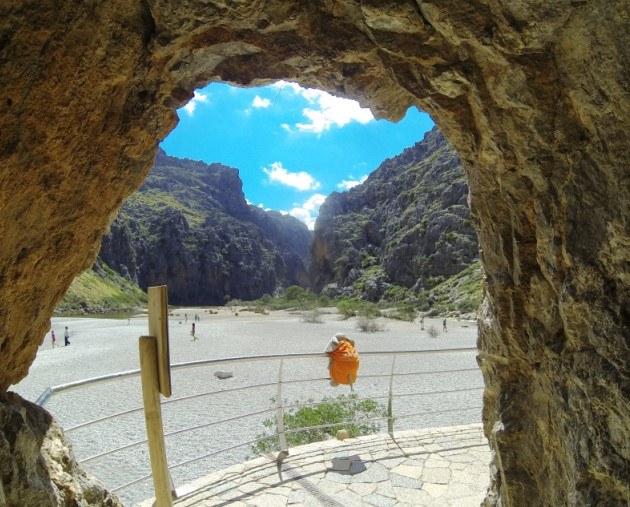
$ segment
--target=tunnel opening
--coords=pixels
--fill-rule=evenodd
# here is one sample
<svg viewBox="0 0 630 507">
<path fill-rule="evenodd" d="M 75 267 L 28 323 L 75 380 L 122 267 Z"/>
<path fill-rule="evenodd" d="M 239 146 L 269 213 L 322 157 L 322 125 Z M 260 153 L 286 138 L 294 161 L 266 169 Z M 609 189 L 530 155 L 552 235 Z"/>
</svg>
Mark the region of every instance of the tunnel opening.
<svg viewBox="0 0 630 507">
<path fill-rule="evenodd" d="M 244 85 L 263 84 L 283 78 L 359 99 L 378 115 L 398 119 L 411 104 L 429 111 L 458 151 L 467 170 L 473 220 L 476 224 L 489 286 L 481 310 L 479 346 L 486 354 L 481 366 L 486 379 L 484 427 L 496 453 L 496 472 L 487 502 L 519 504 L 527 490 L 529 503 L 557 505 L 569 498 L 578 503 L 622 503 L 627 496 L 628 398 L 622 387 L 627 380 L 628 237 L 627 120 L 627 46 L 618 42 L 627 31 L 627 4 L 619 0 L 521 6 L 458 1 L 445 8 L 431 2 L 344 2 L 220 3 L 209 5 L 128 4 L 122 1 L 79 9 L 70 2 L 11 8 L 2 19 L 2 84 L 5 100 L 0 102 L 0 126 L 3 133 L 2 218 L 0 345 L 5 366 L 0 374 L 2 391 L 25 376 L 48 327 L 51 313 L 76 274 L 93 262 L 102 234 L 124 198 L 141 183 L 152 162 L 157 144 L 175 124 L 174 109 L 190 98 L 195 87 L 219 79 Z"/>
</svg>

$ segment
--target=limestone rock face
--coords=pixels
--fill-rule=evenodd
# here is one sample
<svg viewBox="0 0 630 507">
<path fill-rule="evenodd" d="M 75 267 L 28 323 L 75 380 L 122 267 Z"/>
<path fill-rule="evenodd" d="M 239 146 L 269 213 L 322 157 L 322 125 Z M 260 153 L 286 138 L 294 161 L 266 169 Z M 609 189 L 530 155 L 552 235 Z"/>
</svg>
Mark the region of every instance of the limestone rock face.
<svg viewBox="0 0 630 507">
<path fill-rule="evenodd" d="M 174 109 L 192 97 L 193 88 L 217 79 L 243 85 L 262 84 L 283 78 L 359 100 L 376 114 L 398 120 L 410 105 L 429 111 L 460 155 L 467 174 L 472 218 L 476 226 L 488 285 L 480 326 L 480 362 L 486 381 L 484 425 L 496 455 L 494 481 L 487 502 L 505 505 L 623 505 L 629 497 L 627 474 L 630 457 L 629 352 L 630 292 L 630 217 L 628 53 L 630 49 L 628 0 L 453 0 L 449 2 L 384 0 L 258 1 L 133 1 L 85 2 L 43 0 L 0 3 L 0 353 L 0 391 L 25 376 L 49 325 L 49 317 L 76 273 L 92 264 L 102 235 L 125 196 L 137 188 L 150 168 L 157 144 L 176 124 Z"/>
<path fill-rule="evenodd" d="M 247 203 L 242 190 L 242 182 L 236 169 L 217 163 L 209 164 L 167 156 L 161 149 L 157 154 L 153 168 L 139 190 L 128 199 L 102 242 L 98 258 L 146 291 L 149 286 L 168 285 L 169 303 L 186 306 L 223 304 L 227 298 L 253 300 L 282 288 L 308 281 L 307 266 L 311 233 L 303 223 L 291 216 L 272 211 L 265 211 Z"/>
<path fill-rule="evenodd" d="M 332 283 L 343 294 L 379 301 L 392 284 L 420 291 L 428 289 L 463 270 L 478 258 L 478 247 L 467 204 L 468 188 L 464 179 L 464 171 L 455 152 L 436 126 L 422 140 L 395 157 L 385 160 L 364 182 L 345 192 L 330 194 L 321 206 L 315 226 L 310 267 L 314 288 L 318 291 Z"/>
<path fill-rule="evenodd" d="M 66 506 L 93 506 L 122 507 L 122 503 L 113 495 L 105 490 L 102 484 L 80 467 L 75 460 L 71 445 L 56 421 L 43 408 L 24 400 L 15 393 L 1 393 L 0 398 L 0 505 L 17 506 L 59 507 Z"/>
</svg>

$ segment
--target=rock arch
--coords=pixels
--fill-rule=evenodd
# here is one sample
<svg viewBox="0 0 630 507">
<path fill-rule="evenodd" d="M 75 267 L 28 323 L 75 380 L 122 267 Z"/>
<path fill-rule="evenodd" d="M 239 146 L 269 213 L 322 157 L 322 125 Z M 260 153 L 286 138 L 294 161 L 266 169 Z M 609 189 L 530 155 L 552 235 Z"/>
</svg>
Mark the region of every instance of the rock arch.
<svg viewBox="0 0 630 507">
<path fill-rule="evenodd" d="M 24 377 L 49 326 L 49 317 L 75 275 L 93 262 L 102 234 L 125 197 L 139 185 L 149 169 L 158 142 L 176 125 L 175 108 L 190 98 L 194 88 L 216 79 L 247 86 L 284 78 L 360 100 L 377 114 L 396 120 L 412 104 L 430 112 L 461 155 L 468 174 L 471 204 L 488 278 L 480 328 L 481 367 L 486 381 L 484 420 L 486 433 L 496 453 L 494 481 L 487 502 L 508 505 L 621 504 L 628 496 L 627 471 L 630 458 L 629 351 L 630 272 L 628 139 L 630 104 L 628 98 L 629 6 L 625 0 L 524 0 L 383 1 L 369 0 L 169 1 L 164 0 L 85 2 L 43 0 L 35 3 L 15 2 L 0 5 L 0 239 L 0 392 Z"/>
</svg>

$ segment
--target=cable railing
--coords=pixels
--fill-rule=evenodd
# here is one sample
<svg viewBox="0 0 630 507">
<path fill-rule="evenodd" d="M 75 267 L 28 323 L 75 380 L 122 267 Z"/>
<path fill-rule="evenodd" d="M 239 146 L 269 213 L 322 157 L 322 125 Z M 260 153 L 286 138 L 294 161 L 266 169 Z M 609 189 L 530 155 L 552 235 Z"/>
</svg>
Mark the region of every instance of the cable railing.
<svg viewBox="0 0 630 507">
<path fill-rule="evenodd" d="M 302 427 L 285 427 L 285 413 L 305 407 L 314 407 L 323 401 L 312 399 L 292 403 L 284 399 L 288 387 L 296 387 L 300 393 L 322 393 L 330 377 L 318 375 L 290 378 L 285 371 L 285 366 L 299 361 L 316 362 L 313 367 L 325 372 L 322 359 L 328 360 L 327 354 L 310 353 L 249 356 L 199 360 L 170 365 L 174 373 L 196 368 L 228 365 L 255 368 L 257 382 L 189 394 L 161 401 L 161 407 L 176 420 L 187 419 L 181 415 L 186 411 L 178 406 L 187 402 L 199 403 L 205 399 L 210 403 L 219 397 L 234 397 L 250 391 L 249 398 L 240 404 L 249 408 L 228 416 L 219 416 L 164 430 L 163 437 L 169 442 L 185 436 L 192 442 L 196 442 L 194 434 L 216 427 L 238 424 L 247 420 L 259 421 L 262 416 L 274 420 L 276 431 L 247 436 L 241 441 L 231 441 L 226 445 L 187 455 L 181 459 L 172 461 L 168 466 L 169 471 L 178 470 L 214 457 L 253 446 L 260 442 L 275 440 L 279 451 L 285 455 L 290 451 L 287 436 L 301 432 L 331 428 L 341 428 L 358 422 L 353 420 Z M 368 418 L 361 418 L 360 423 L 373 423 L 386 424 L 388 433 L 394 437 L 396 422 L 481 410 L 482 375 L 475 375 L 474 385 L 460 385 L 468 374 L 480 372 L 475 362 L 476 348 L 453 348 L 433 350 L 372 351 L 360 353 L 362 362 L 357 389 L 362 391 L 351 398 L 337 399 L 338 404 L 371 400 L 385 403 L 384 412 Z M 36 401 L 43 406 L 54 396 L 71 391 L 105 383 L 137 378 L 141 370 L 132 370 L 50 387 Z M 144 410 L 142 404 L 70 425 L 65 431 L 71 436 L 78 431 L 86 431 L 103 424 L 114 424 L 126 417 L 136 415 Z M 147 445 L 147 436 L 79 458 L 79 462 L 93 464 Z M 131 477 L 117 478 L 114 484 L 107 484 L 112 491 L 128 498 L 135 498 L 131 487 L 150 480 L 152 473 Z M 433 368 L 437 356 L 475 354 L 460 368 L 447 367 Z M 422 398 L 434 397 L 441 401 L 450 396 L 460 397 L 454 404 L 442 403 L 420 410 Z M 254 394 L 258 391 L 274 391 L 272 406 L 263 407 L 260 394 Z M 426 388 L 424 379 L 432 379 L 438 382 L 439 388 Z M 270 366 L 277 363 L 277 377 L 273 380 L 262 378 L 273 374 Z M 413 367 L 413 371 L 401 371 L 397 366 L 401 360 L 407 360 L 406 369 Z M 391 362 L 387 371 L 374 371 L 385 368 L 388 358 Z M 264 369 L 256 365 L 263 362 L 269 363 Z M 127 428 L 127 423 L 118 422 L 118 426 Z M 222 401 L 216 401 L 217 413 Z M 396 402 L 403 402 L 402 407 L 397 407 Z M 298 365 L 300 372 L 307 369 Z M 470 402 L 462 403 L 461 397 Z M 179 390 L 174 382 L 174 391 Z M 480 415 L 474 419 L 480 421 Z"/>
</svg>

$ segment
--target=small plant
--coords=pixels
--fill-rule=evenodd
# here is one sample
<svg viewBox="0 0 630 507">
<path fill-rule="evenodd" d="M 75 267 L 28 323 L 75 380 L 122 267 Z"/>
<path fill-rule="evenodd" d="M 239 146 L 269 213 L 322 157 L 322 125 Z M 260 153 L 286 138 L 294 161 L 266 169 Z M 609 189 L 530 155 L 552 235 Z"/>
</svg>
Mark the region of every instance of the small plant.
<svg viewBox="0 0 630 507">
<path fill-rule="evenodd" d="M 304 311 L 302 314 L 302 321 L 308 323 L 323 323 L 322 316 L 322 312 L 316 308 L 312 310 Z"/>
<path fill-rule="evenodd" d="M 366 316 L 377 317 L 381 315 L 381 313 L 377 306 L 370 302 L 350 298 L 341 300 L 336 304 L 339 312 L 345 320 L 346 319 L 359 315 L 360 316 Z"/>
<path fill-rule="evenodd" d="M 333 397 L 326 397 L 319 403 L 313 405 L 296 408 L 286 410 L 283 417 L 285 429 L 295 429 L 330 424 L 336 424 L 348 421 L 343 427 L 348 433 L 350 437 L 354 437 L 380 432 L 379 422 L 370 422 L 369 419 L 387 416 L 385 407 L 373 400 L 358 400 L 356 394 Z M 333 438 L 340 426 L 327 427 L 296 432 L 286 434 L 288 446 L 292 447 Z M 256 455 L 279 450 L 277 439 L 269 438 L 256 443 L 251 449 Z M 276 418 L 269 418 L 262 423 L 265 428 L 277 431 Z M 313 404 L 313 400 L 309 399 L 308 403 Z M 272 404 L 276 399 L 272 398 Z"/>
<path fill-rule="evenodd" d="M 432 325 L 428 327 L 426 331 L 429 337 L 433 339 L 437 338 L 438 337 L 440 333 L 436 327 Z"/>
<path fill-rule="evenodd" d="M 416 316 L 416 312 L 414 308 L 409 306 L 403 306 L 398 308 L 397 308 L 396 312 L 393 313 L 389 316 L 394 319 L 401 320 L 409 322 L 413 322 Z"/>
<path fill-rule="evenodd" d="M 376 332 L 381 332 L 385 330 L 385 326 L 379 321 L 375 317 L 371 316 L 364 315 L 357 317 L 356 322 L 357 328 L 362 331 L 371 333 Z"/>
</svg>

